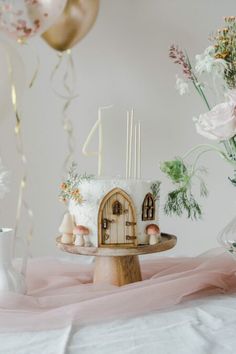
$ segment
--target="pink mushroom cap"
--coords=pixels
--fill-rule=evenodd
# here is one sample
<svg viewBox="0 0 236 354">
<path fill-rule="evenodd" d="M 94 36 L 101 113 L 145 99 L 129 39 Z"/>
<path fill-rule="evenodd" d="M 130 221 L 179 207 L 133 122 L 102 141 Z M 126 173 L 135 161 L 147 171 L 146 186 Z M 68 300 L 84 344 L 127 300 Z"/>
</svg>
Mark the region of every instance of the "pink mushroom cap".
<svg viewBox="0 0 236 354">
<path fill-rule="evenodd" d="M 78 225 L 74 227 L 73 232 L 76 236 L 76 234 L 81 235 L 89 235 L 89 233 L 90 233 L 88 228 L 82 225 Z"/>
<path fill-rule="evenodd" d="M 146 233 L 149 235 L 153 235 L 160 234 L 160 227 L 159 229 L 158 225 L 154 224 L 151 224 L 147 226 L 146 229 Z"/>
</svg>

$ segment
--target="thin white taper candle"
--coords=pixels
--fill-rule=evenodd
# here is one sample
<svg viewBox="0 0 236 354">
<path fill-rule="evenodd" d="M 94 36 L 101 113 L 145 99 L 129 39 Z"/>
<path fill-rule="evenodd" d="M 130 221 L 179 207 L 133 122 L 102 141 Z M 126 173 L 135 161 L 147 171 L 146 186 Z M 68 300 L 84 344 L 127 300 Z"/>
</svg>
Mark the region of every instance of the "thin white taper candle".
<svg viewBox="0 0 236 354">
<path fill-rule="evenodd" d="M 126 140 L 126 179 L 128 178 L 129 168 L 129 130 L 130 120 L 129 111 L 127 111 L 127 120 L 126 135 L 127 133 Z"/>
<path fill-rule="evenodd" d="M 134 115 L 134 111 L 132 108 L 131 112 L 130 123 L 130 127 L 129 134 L 130 132 L 129 143 L 129 172 L 128 177 L 131 178 L 132 166 L 132 150 L 133 134 L 133 125 Z"/>
<path fill-rule="evenodd" d="M 98 112 L 98 118 L 99 126 L 98 124 L 99 130 L 99 139 L 98 156 L 98 175 L 100 178 L 102 171 L 102 166 L 103 160 L 102 162 L 103 150 L 103 137 L 102 128 L 101 111 L 101 107 L 99 107 Z"/>
<path fill-rule="evenodd" d="M 138 125 L 138 178 L 141 179 L 141 123 L 139 120 Z"/>
<path fill-rule="evenodd" d="M 134 131 L 134 159 L 133 174 L 133 178 L 136 179 L 137 177 L 137 124 L 135 124 Z"/>
</svg>

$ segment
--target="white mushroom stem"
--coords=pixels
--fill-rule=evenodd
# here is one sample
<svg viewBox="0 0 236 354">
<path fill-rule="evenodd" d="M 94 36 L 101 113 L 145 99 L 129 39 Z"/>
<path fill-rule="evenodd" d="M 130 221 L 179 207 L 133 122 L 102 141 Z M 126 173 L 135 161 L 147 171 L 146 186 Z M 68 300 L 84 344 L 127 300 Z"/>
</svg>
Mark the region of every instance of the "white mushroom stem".
<svg viewBox="0 0 236 354">
<path fill-rule="evenodd" d="M 91 246 L 91 242 L 89 236 L 87 235 L 83 235 L 84 242 L 84 246 L 86 247 L 90 247 Z"/>
<path fill-rule="evenodd" d="M 78 246 L 83 247 L 84 245 L 84 239 L 83 235 L 79 234 L 77 234 L 76 237 L 75 241 L 75 245 Z"/>
<path fill-rule="evenodd" d="M 148 235 L 149 237 L 149 245 L 154 245 L 160 242 L 161 240 L 161 239 L 160 235 L 156 233 L 157 234 L 152 233 Z"/>
</svg>

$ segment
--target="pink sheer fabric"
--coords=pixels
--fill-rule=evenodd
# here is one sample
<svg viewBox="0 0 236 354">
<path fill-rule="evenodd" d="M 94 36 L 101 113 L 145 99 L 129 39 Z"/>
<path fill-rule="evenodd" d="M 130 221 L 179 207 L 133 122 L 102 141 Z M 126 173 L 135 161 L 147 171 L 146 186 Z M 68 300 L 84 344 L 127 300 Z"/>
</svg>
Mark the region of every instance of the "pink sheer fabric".
<svg viewBox="0 0 236 354">
<path fill-rule="evenodd" d="M 206 254 L 193 258 L 159 258 L 141 262 L 143 281 L 118 288 L 110 285 L 93 285 L 92 280 L 93 265 L 82 265 L 49 259 L 32 259 L 29 264 L 27 277 L 28 289 L 28 296 L 14 294 L 0 295 L 0 331 L 46 330 L 53 329 L 75 324 L 83 325 L 127 317 L 143 315 L 158 310 L 168 308 L 185 300 L 213 294 L 236 291 L 236 262 L 231 255 L 225 253 L 217 254 Z"/>
</svg>

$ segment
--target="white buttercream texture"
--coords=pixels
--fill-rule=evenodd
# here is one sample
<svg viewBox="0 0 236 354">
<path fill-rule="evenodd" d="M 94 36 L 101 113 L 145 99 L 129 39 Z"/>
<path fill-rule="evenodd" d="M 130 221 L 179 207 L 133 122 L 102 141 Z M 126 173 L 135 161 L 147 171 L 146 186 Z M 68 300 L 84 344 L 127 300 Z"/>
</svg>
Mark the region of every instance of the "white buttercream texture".
<svg viewBox="0 0 236 354">
<path fill-rule="evenodd" d="M 98 225 L 98 213 L 100 204 L 104 197 L 114 188 L 120 188 L 126 192 L 132 199 L 136 208 L 137 218 L 137 235 L 139 244 L 148 243 L 148 239 L 145 233 L 145 228 L 148 224 L 153 223 L 159 224 L 159 198 L 157 198 L 156 205 L 156 211 L 155 220 L 149 221 L 142 221 L 142 207 L 143 201 L 147 193 L 151 193 L 151 186 L 155 181 L 134 180 L 116 179 L 93 179 L 95 180 L 85 181 L 78 186 L 83 197 L 84 203 L 76 205 L 72 200 L 69 205 L 69 211 L 74 216 L 76 224 L 84 225 L 90 229 L 90 238 L 94 246 L 98 246 L 98 235 L 97 231 Z"/>
</svg>

